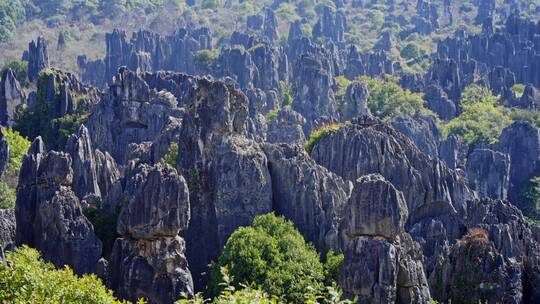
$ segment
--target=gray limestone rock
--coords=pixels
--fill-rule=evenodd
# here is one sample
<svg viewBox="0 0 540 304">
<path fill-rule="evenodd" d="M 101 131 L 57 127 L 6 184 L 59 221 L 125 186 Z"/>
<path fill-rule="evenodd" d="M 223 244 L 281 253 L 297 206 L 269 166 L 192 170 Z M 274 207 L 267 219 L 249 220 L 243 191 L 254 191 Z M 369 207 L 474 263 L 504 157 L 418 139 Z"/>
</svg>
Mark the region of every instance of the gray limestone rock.
<svg viewBox="0 0 540 304">
<path fill-rule="evenodd" d="M 506 154 L 487 149 L 476 149 L 468 156 L 466 170 L 470 188 L 478 193 L 480 197 L 485 197 L 493 199 L 500 199 L 505 200 L 507 196 L 509 184 L 510 164 L 510 157 Z"/>
<path fill-rule="evenodd" d="M 6 252 L 14 249 L 15 241 L 15 234 L 16 226 L 15 213 L 14 209 L 0 209 L 0 263 L 4 257 Z"/>
<path fill-rule="evenodd" d="M 15 76 L 14 72 L 9 68 L 3 71 L 1 76 L 0 83 L 0 125 L 7 126 L 11 126 L 14 121 L 16 109 L 21 105 L 25 104 L 26 100 L 25 94 Z"/>
</svg>

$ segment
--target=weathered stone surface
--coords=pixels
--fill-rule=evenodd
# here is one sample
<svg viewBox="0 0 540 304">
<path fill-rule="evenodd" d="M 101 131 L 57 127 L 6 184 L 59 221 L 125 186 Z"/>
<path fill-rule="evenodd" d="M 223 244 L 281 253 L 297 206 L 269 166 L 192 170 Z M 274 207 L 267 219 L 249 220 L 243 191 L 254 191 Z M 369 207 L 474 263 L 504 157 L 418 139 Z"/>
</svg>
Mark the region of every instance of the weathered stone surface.
<svg viewBox="0 0 540 304">
<path fill-rule="evenodd" d="M 430 158 L 422 153 L 418 149 L 408 138 L 376 119 L 367 117 L 361 117 L 344 126 L 338 131 L 323 137 L 314 147 L 311 155 L 317 162 L 343 178 L 352 181 L 370 173 L 379 173 L 399 190 L 403 192 L 408 205 L 409 213 L 409 222 L 413 223 L 422 218 L 436 215 L 449 210 L 463 210 L 465 206 L 465 201 L 474 195 L 468 188 L 464 179 L 454 171 L 449 169 L 439 160 Z"/>
<path fill-rule="evenodd" d="M 49 67 L 49 59 L 46 41 L 41 35 L 36 41 L 32 41 L 29 45 L 28 54 L 28 77 L 31 82 L 36 81 L 41 70 Z"/>
<path fill-rule="evenodd" d="M 88 130 L 83 124 L 79 129 L 78 134 L 74 134 L 69 137 L 66 147 L 66 152 L 71 155 L 73 171 L 74 171 L 73 189 L 81 199 L 88 195 L 93 195 L 100 196 L 101 194 L 98 183 L 96 161 L 94 157 L 94 153 L 88 132 Z"/>
<path fill-rule="evenodd" d="M 274 211 L 292 221 L 306 239 L 316 245 L 319 250 L 323 252 L 329 249 L 339 251 L 338 238 L 338 224 L 342 208 L 348 199 L 351 186 L 340 178 L 314 162 L 301 146 L 281 144 L 283 145 L 265 145 L 263 148 L 268 158 L 268 163 L 272 182 Z"/>
<path fill-rule="evenodd" d="M 339 282 L 347 297 L 358 297 L 358 303 L 430 303 L 431 298 L 422 263 L 422 255 L 419 247 L 404 230 L 408 214 L 406 203 L 403 194 L 381 176 L 377 174 L 362 176 L 356 181 L 352 195 L 343 211 L 339 229 L 341 238 L 341 248 L 345 258 L 340 271 Z"/>
<path fill-rule="evenodd" d="M 9 146 L 7 141 L 3 134 L 1 128 L 0 131 L 0 175 L 1 177 L 6 170 L 8 166 L 10 153 L 9 150 Z"/>
<path fill-rule="evenodd" d="M 340 230 L 350 239 L 361 236 L 377 237 L 381 237 L 385 239 L 394 240 L 399 234 L 403 232 L 408 218 L 408 210 L 403 193 L 397 191 L 393 185 L 387 181 L 380 174 L 372 174 L 360 177 L 356 182 L 349 201 L 344 210 Z"/>
<path fill-rule="evenodd" d="M 190 215 L 190 207 L 188 189 L 184 178 L 173 168 L 168 165 L 159 164 L 152 166 L 131 161 L 128 165 L 123 189 L 121 210 L 117 226 L 117 232 L 121 237 L 116 239 L 107 268 L 107 285 L 116 292 L 119 297 L 133 301 L 143 297 L 154 303 L 173 303 L 180 298 L 181 291 L 193 295 L 193 282 L 184 253 L 186 248 L 185 241 L 177 235 L 188 226 Z"/>
<path fill-rule="evenodd" d="M 437 126 L 435 118 L 431 116 L 426 116 L 418 114 L 414 117 L 402 116 L 395 118 L 392 122 L 392 126 L 413 141 L 420 151 L 434 159 L 438 158 L 439 153 L 438 149 L 442 136 Z"/>
<path fill-rule="evenodd" d="M 306 139 L 302 127 L 305 123 L 305 120 L 302 115 L 290 109 L 286 108 L 280 110 L 276 118 L 270 121 L 267 133 L 267 141 L 270 143 L 277 143 L 304 144 Z"/>
<path fill-rule="evenodd" d="M 116 291 L 117 296 L 133 301 L 143 297 L 152 303 L 171 304 L 178 300 L 182 292 L 193 295 L 193 285 L 187 262 L 184 256 L 185 246 L 184 240 L 178 236 L 174 237 L 161 237 L 155 240 L 122 238 L 116 240 L 109 264 L 108 286 Z"/>
<path fill-rule="evenodd" d="M 147 82 L 140 76 L 126 69 L 121 69 L 110 87 L 108 92 L 102 99 L 86 123 L 93 145 L 101 151 L 110 153 L 113 158 L 120 164 L 124 164 L 127 160 L 128 148 L 130 143 L 140 143 L 148 141 L 154 144 L 147 162 L 157 162 L 168 150 L 170 144 L 177 134 L 179 127 L 179 121 L 183 114 L 182 110 L 178 108 L 178 100 L 173 94 L 160 88 L 156 90 L 150 88 Z M 152 79 L 152 81 L 157 82 L 159 80 Z"/>
<path fill-rule="evenodd" d="M 17 246 L 25 244 L 40 250 L 44 258 L 52 262 L 57 266 L 70 265 L 78 274 L 94 272 L 97 261 L 101 257 L 102 244 L 94 234 L 93 226 L 83 214 L 79 200 L 71 188 L 73 178 L 72 161 L 70 155 L 59 152 L 46 152 L 42 141 L 39 136 L 33 143 L 23 161 L 17 192 L 17 202 L 15 212 L 17 222 L 16 237 Z"/>
<path fill-rule="evenodd" d="M 368 115 L 372 115 L 368 107 L 369 92 L 367 87 L 365 84 L 358 82 L 354 82 L 348 86 L 346 91 L 344 103 L 340 110 L 341 112 L 342 120 L 346 121 L 355 118 L 359 116 Z"/>
<path fill-rule="evenodd" d="M 487 149 L 476 149 L 468 156 L 466 170 L 470 188 L 478 193 L 480 197 L 486 197 L 494 199 L 506 199 L 509 185 L 510 163 L 510 157 L 506 154 Z"/>
<path fill-rule="evenodd" d="M 15 117 L 15 112 L 18 106 L 24 104 L 26 98 L 24 92 L 15 76 L 14 72 L 9 68 L 3 71 L 1 76 L 0 83 L 0 125 L 7 126 L 11 126 Z"/>
<path fill-rule="evenodd" d="M 13 249 L 15 244 L 15 234 L 16 226 L 15 213 L 14 209 L 0 209 L 0 262 L 5 256 L 6 252 Z"/>
<path fill-rule="evenodd" d="M 442 141 L 439 147 L 439 157 L 450 169 L 465 168 L 465 160 L 468 153 L 468 148 L 467 144 L 463 143 L 461 139 L 454 135 L 450 135 L 448 138 Z"/>
<path fill-rule="evenodd" d="M 501 135 L 499 145 L 499 150 L 510 156 L 510 176 L 508 194 L 509 201 L 524 209 L 528 200 L 523 196 L 530 179 L 534 176 L 540 174 L 540 133 L 538 129 L 529 123 L 525 122 L 516 122 L 504 129 Z"/>
<path fill-rule="evenodd" d="M 175 169 L 159 164 L 153 167 L 143 164 L 135 168 L 129 168 L 135 172 L 129 172 L 129 178 L 125 181 L 126 185 L 124 191 L 128 199 L 123 204 L 118 223 L 118 234 L 137 239 L 153 239 L 165 236 L 174 237 L 182 230 L 187 228 L 189 221 L 189 194 L 186 182 L 182 176 L 178 175 Z"/>
<path fill-rule="evenodd" d="M 313 37 L 318 38 L 326 38 L 336 43 L 343 43 L 345 40 L 344 36 L 346 29 L 346 19 L 345 15 L 341 12 L 333 12 L 329 6 L 323 6 L 322 10 L 322 14 L 317 22 L 313 28 Z"/>
</svg>

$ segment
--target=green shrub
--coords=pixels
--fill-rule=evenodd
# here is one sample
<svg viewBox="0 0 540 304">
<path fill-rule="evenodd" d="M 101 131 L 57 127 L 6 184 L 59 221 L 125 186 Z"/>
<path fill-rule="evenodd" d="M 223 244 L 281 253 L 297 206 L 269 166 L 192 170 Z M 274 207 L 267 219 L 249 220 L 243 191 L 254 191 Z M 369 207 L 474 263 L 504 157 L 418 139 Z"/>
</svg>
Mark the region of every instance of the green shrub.
<svg viewBox="0 0 540 304">
<path fill-rule="evenodd" d="M 335 123 L 331 123 L 323 126 L 317 129 L 312 131 L 309 138 L 306 143 L 304 147 L 306 151 L 310 154 L 311 154 L 313 147 L 325 136 L 336 132 L 340 130 L 343 125 Z"/>
<path fill-rule="evenodd" d="M 284 81 L 280 81 L 279 83 L 281 96 L 282 96 L 282 106 L 284 107 L 292 104 L 293 98 L 293 94 L 292 90 L 288 84 Z"/>
<path fill-rule="evenodd" d="M 443 125 L 442 129 L 444 136 L 453 135 L 458 135 L 467 143 L 471 145 L 484 144 L 493 144 L 498 141 L 503 129 L 512 123 L 512 114 L 519 118 L 519 115 L 501 105 L 498 97 L 494 96 L 489 89 L 475 84 L 469 86 L 463 91 L 460 102 L 462 109 L 462 114 Z"/>
<path fill-rule="evenodd" d="M 25 61 L 11 61 L 7 63 L 4 66 L 3 70 L 10 68 L 14 73 L 16 78 L 23 87 L 27 84 L 28 70 L 28 63 Z"/>
<path fill-rule="evenodd" d="M 236 288 L 243 286 L 255 286 L 260 288 L 269 295 L 277 297 L 283 301 L 295 303 L 303 303 L 308 293 L 324 293 L 324 269 L 317 253 L 314 248 L 306 243 L 304 239 L 291 223 L 282 217 L 276 217 L 273 213 L 256 217 L 251 227 L 242 227 L 236 230 L 229 238 L 222 253 L 217 262 L 211 265 L 210 280 L 208 291 L 212 296 L 219 296 L 223 291 L 223 283 L 227 281 L 221 269 L 226 268 L 230 276 L 230 284 Z"/>
<path fill-rule="evenodd" d="M 525 206 L 523 206 L 522 210 L 525 215 L 532 219 L 537 221 L 540 220 L 540 176 L 536 176 L 531 178 L 524 192 L 524 197 L 527 201 Z"/>
<path fill-rule="evenodd" d="M 179 151 L 179 147 L 177 143 L 172 143 L 169 147 L 169 148 L 168 152 L 164 155 L 161 161 L 161 162 L 169 165 L 173 167 L 174 168 L 176 168 L 176 165 L 178 157 Z"/>
<path fill-rule="evenodd" d="M 339 77 L 335 77 L 336 86 L 336 90 L 335 94 L 337 98 L 341 98 L 345 96 L 347 88 L 351 83 L 351 81 L 345 77 L 343 76 L 337 76 Z"/>
<path fill-rule="evenodd" d="M 431 115 L 435 116 L 433 113 L 424 107 L 425 102 L 423 98 L 422 94 L 414 93 L 406 89 L 404 89 L 398 84 L 397 79 L 389 76 L 387 76 L 382 79 L 377 79 L 363 76 L 358 79 L 363 83 L 367 85 L 369 93 L 368 106 L 371 112 L 376 116 L 384 120 L 388 121 L 397 116 L 405 115 L 409 116 L 413 116 L 419 113 Z"/>
<path fill-rule="evenodd" d="M 196 52 L 195 55 L 195 62 L 196 66 L 205 71 L 207 71 L 211 70 L 212 66 L 213 66 L 216 59 L 219 55 L 219 50 L 217 49 L 213 49 L 215 50 L 201 50 Z"/>
<path fill-rule="evenodd" d="M 12 129 L 5 128 L 1 130 L 8 142 L 10 154 L 8 166 L 8 171 L 13 171 L 18 173 L 25 155 L 30 147 L 31 143 L 28 139 L 24 137 L 17 131 Z"/>
<path fill-rule="evenodd" d="M 7 303 L 99 303 L 127 303 L 115 299 L 111 291 L 107 290 L 100 280 L 93 276 L 87 276 L 79 277 L 75 275 L 71 269 L 67 268 L 56 270 L 52 264 L 44 262 L 36 250 L 23 246 L 12 252 L 7 253 L 6 258 L 0 266 L 0 303 Z"/>
<path fill-rule="evenodd" d="M 15 207 L 16 199 L 16 190 L 10 187 L 6 184 L 0 182 L 0 209 L 11 209 Z"/>
<path fill-rule="evenodd" d="M 407 60 L 418 58 L 424 55 L 426 53 L 425 52 L 418 44 L 414 43 L 408 43 L 406 46 L 401 49 L 400 54 L 401 57 Z"/>
<path fill-rule="evenodd" d="M 520 83 L 513 85 L 511 89 L 514 94 L 515 97 L 517 98 L 521 98 L 523 96 L 525 88 L 525 85 L 523 84 L 518 84 Z"/>
</svg>

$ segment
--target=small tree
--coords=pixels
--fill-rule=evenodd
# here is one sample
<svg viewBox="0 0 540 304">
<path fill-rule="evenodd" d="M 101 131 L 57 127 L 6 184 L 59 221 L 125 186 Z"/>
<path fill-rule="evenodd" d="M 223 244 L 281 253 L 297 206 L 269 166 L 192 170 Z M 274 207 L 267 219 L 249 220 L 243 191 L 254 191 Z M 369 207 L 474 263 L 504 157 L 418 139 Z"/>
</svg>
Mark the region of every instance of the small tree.
<svg viewBox="0 0 540 304">
<path fill-rule="evenodd" d="M 223 290 L 222 284 L 226 282 L 221 269 L 226 268 L 231 277 L 230 284 L 236 288 L 243 286 L 253 286 L 258 287 L 271 296 L 275 296 L 286 302 L 303 303 L 306 295 L 311 292 L 318 293 L 324 293 L 324 269 L 319 257 L 314 248 L 306 243 L 304 239 L 291 223 L 282 217 L 276 217 L 273 213 L 256 217 L 251 227 L 241 227 L 233 233 L 227 242 L 222 254 L 216 263 L 211 266 L 211 276 L 208 291 L 213 296 L 219 296 Z"/>
</svg>

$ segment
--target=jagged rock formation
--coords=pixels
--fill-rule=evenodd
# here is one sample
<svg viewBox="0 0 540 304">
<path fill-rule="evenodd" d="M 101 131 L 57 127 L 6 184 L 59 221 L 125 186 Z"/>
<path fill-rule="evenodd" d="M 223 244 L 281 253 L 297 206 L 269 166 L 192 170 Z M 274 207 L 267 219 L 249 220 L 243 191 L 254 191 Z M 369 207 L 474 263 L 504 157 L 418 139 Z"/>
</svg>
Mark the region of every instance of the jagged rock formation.
<svg viewBox="0 0 540 304">
<path fill-rule="evenodd" d="M 364 116 L 354 120 L 349 124 L 342 127 L 339 131 L 324 137 L 314 147 L 311 155 L 318 163 L 347 180 L 355 180 L 366 174 L 380 173 L 398 189 L 404 193 L 409 209 L 409 221 L 412 223 L 426 216 L 433 216 L 443 211 L 440 205 L 444 201 L 444 207 L 453 212 L 464 209 L 466 199 L 473 197 L 463 179 L 453 171 L 447 169 L 442 162 L 436 159 L 431 159 L 420 151 L 409 139 L 377 119 Z"/>
<path fill-rule="evenodd" d="M 467 144 L 463 143 L 460 138 L 454 135 L 450 135 L 448 138 L 441 142 L 439 149 L 439 158 L 445 163 L 448 168 L 453 169 L 464 168 L 464 162 L 467 156 L 468 152 L 468 148 Z"/>
<path fill-rule="evenodd" d="M 6 170 L 8 166 L 10 153 L 9 150 L 9 146 L 7 141 L 2 132 L 1 127 L 0 130 L 0 178 Z"/>
<path fill-rule="evenodd" d="M 222 247 L 230 235 L 236 228 L 250 224 L 255 216 L 272 211 L 272 186 L 267 164 L 267 158 L 259 144 L 243 137 L 248 114 L 247 98 L 239 91 L 221 82 L 215 82 L 204 79 L 194 79 L 196 84 L 185 104 L 186 112 L 180 133 L 178 168 L 187 178 L 190 190 L 191 212 L 191 223 L 185 234 L 188 259 L 193 272 L 196 286 L 202 282 L 200 275 L 211 260 L 217 258 Z M 199 242 L 202 237 L 206 242 Z"/>
<path fill-rule="evenodd" d="M 346 29 L 346 18 L 343 12 L 333 12 L 331 8 L 325 5 L 322 9 L 322 14 L 319 19 L 317 23 L 313 26 L 313 38 L 326 38 L 333 42 L 338 43 L 342 43 L 345 41 L 344 36 Z"/>
<path fill-rule="evenodd" d="M 401 116 L 396 118 L 392 121 L 392 126 L 413 141 L 418 148 L 425 154 L 435 159 L 438 158 L 439 153 L 438 149 L 442 136 L 436 124 L 435 118 L 431 116 L 416 115 L 414 118 Z"/>
<path fill-rule="evenodd" d="M 3 71 L 1 76 L 0 83 L 0 125 L 7 126 L 11 126 L 13 123 L 14 115 L 17 107 L 25 103 L 26 98 L 24 93 L 18 81 L 15 76 L 14 72 L 9 68 Z"/>
<path fill-rule="evenodd" d="M 87 124 L 92 142 L 99 150 L 109 152 L 119 164 L 125 164 L 130 150 L 130 144 L 148 142 L 152 143 L 152 147 L 148 152 L 146 162 L 158 162 L 167 151 L 170 144 L 177 134 L 183 112 L 178 107 L 178 99 L 172 94 L 161 89 L 152 89 L 139 75 L 126 69 L 121 69 L 115 78 L 108 91 L 89 118 Z"/>
<path fill-rule="evenodd" d="M 368 107 L 369 92 L 367 87 L 365 84 L 358 82 L 354 82 L 348 86 L 346 90 L 344 102 L 340 109 L 341 115 L 341 119 L 346 121 L 355 118 L 359 116 L 368 115 L 372 115 Z"/>
<path fill-rule="evenodd" d="M 54 263 L 58 268 L 66 264 L 73 268 L 78 274 L 94 272 L 97 261 L 101 257 L 102 243 L 95 237 L 93 226 L 83 214 L 81 203 L 71 188 L 73 180 L 72 159 L 68 154 L 52 151 L 46 152 L 42 141 L 39 136 L 33 143 L 23 161 L 17 192 L 17 200 L 15 213 L 17 222 L 16 235 L 16 245 L 26 244 L 40 250 L 44 258 Z"/>
<path fill-rule="evenodd" d="M 295 72 L 298 73 L 294 76 L 296 91 L 296 95 L 292 104 L 292 108 L 299 113 L 307 120 L 304 126 L 304 130 L 307 134 L 319 124 L 326 121 L 330 121 L 337 116 L 337 107 L 334 98 L 334 93 L 332 89 L 334 82 L 333 75 L 329 73 L 331 63 L 322 58 L 318 58 L 307 54 L 301 57 L 296 64 L 297 66 Z"/>
<path fill-rule="evenodd" d="M 118 222 L 117 232 L 123 237 L 116 239 L 108 266 L 108 284 L 120 297 L 134 301 L 140 298 L 145 298 L 153 303 L 174 303 L 183 291 L 193 296 L 193 283 L 184 253 L 186 247 L 184 241 L 178 234 L 187 228 L 189 221 L 189 195 L 187 185 L 183 177 L 177 174 L 176 169 L 161 165 L 151 166 L 133 161 L 128 166 L 128 171 L 123 192 L 124 200 Z"/>
<path fill-rule="evenodd" d="M 508 197 L 509 201 L 521 208 L 526 208 L 526 204 L 527 200 L 524 195 L 530 179 L 540 173 L 540 131 L 529 123 L 525 122 L 516 122 L 504 129 L 501 135 L 499 145 L 499 150 L 504 153 L 508 154 L 510 158 L 510 165 L 509 180 Z"/>
<path fill-rule="evenodd" d="M 347 201 L 351 187 L 339 177 L 318 165 L 310 158 L 302 147 L 283 144 L 281 145 L 265 145 L 263 148 L 268 158 L 273 193 L 274 211 L 279 214 L 294 222 L 296 227 L 308 241 L 316 245 L 319 250 L 324 252 L 330 249 L 339 251 L 338 238 L 338 226 L 341 210 Z"/>
<path fill-rule="evenodd" d="M 270 143 L 278 143 L 301 144 L 305 142 L 306 138 L 302 127 L 306 122 L 304 117 L 300 114 L 290 109 L 286 108 L 280 110 L 276 118 L 270 121 L 267 133 L 267 141 Z"/>
<path fill-rule="evenodd" d="M 503 200 L 507 199 L 507 194 L 509 186 L 510 166 L 510 159 L 509 155 L 487 149 L 476 149 L 468 156 L 466 170 L 470 188 L 478 193 L 479 197 L 483 197 Z"/>
<path fill-rule="evenodd" d="M 430 1 L 422 0 L 418 0 L 416 7 L 417 15 L 413 17 L 412 21 L 415 26 L 415 32 L 417 32 L 424 35 L 428 35 L 439 28 L 439 16 L 436 4 Z"/>
<path fill-rule="evenodd" d="M 15 241 L 15 232 L 16 228 L 15 213 L 14 209 L 0 209 L 0 263 L 5 256 L 5 252 L 13 249 Z"/>
<path fill-rule="evenodd" d="M 46 41 L 41 35 L 37 40 L 30 42 L 27 56 L 28 60 L 28 77 L 30 82 L 36 81 L 41 70 L 49 67 L 49 59 Z"/>
<path fill-rule="evenodd" d="M 379 175 L 374 174 L 361 177 L 355 183 L 353 192 L 345 208 L 340 225 L 340 232 L 342 248 L 345 258 L 340 271 L 340 284 L 347 296 L 351 297 L 358 297 L 358 303 L 431 303 L 431 298 L 422 263 L 422 256 L 419 247 L 404 230 L 408 215 L 408 210 L 403 194 L 396 190 L 394 186 Z"/>
</svg>

